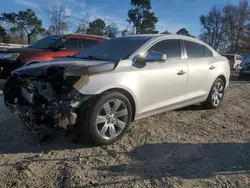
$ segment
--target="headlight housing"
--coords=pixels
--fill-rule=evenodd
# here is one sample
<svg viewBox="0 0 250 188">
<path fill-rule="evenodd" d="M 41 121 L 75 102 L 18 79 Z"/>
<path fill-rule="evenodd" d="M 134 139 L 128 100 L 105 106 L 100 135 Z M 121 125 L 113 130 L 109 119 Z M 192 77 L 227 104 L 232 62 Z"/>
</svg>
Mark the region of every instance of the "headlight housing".
<svg viewBox="0 0 250 188">
<path fill-rule="evenodd" d="M 17 59 L 19 55 L 19 53 L 0 53 L 0 59 L 4 59 L 13 61 Z"/>
</svg>

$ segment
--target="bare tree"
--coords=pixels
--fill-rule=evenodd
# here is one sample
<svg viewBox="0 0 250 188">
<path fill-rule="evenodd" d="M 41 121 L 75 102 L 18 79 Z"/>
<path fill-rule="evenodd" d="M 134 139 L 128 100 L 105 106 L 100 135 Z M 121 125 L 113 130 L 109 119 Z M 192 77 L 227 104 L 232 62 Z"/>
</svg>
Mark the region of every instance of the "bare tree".
<svg viewBox="0 0 250 188">
<path fill-rule="evenodd" d="M 244 45 L 246 45 L 245 43 L 250 26 L 250 9 L 247 0 L 241 0 L 238 5 L 228 4 L 223 7 L 215 6 L 209 11 L 208 15 L 204 16 L 203 14 L 200 18 L 200 20 L 202 27 L 202 33 L 200 36 L 201 39 L 217 50 L 219 49 L 228 52 L 232 53 L 239 52 Z"/>
<path fill-rule="evenodd" d="M 233 50 L 235 45 L 236 31 L 237 13 L 237 7 L 236 5 L 228 4 L 223 8 L 223 12 L 225 15 L 225 20 L 227 23 L 226 39 L 225 39 L 224 43 L 227 45 L 224 45 L 228 48 L 225 50 L 229 52 L 233 52 Z"/>
<path fill-rule="evenodd" d="M 50 34 L 63 34 L 67 32 L 70 26 L 69 22 L 70 14 L 69 16 L 66 12 L 66 8 L 64 5 L 56 4 L 54 5 L 52 5 L 47 11 L 49 15 L 50 23 L 49 30 L 48 30 Z"/>
<path fill-rule="evenodd" d="M 81 21 L 79 25 L 78 25 L 76 29 L 76 33 L 82 34 L 86 34 L 87 33 L 88 25 L 89 27 L 89 22 L 85 20 L 84 20 L 82 21 Z"/>
<path fill-rule="evenodd" d="M 228 26 L 227 32 L 228 40 L 229 41 L 230 41 L 229 51 L 234 53 L 238 51 L 239 51 L 240 45 L 244 42 L 244 38 L 245 34 L 247 31 L 249 26 L 250 16 L 250 11 L 248 3 L 246 0 L 241 0 L 237 6 L 232 5 L 228 5 L 224 7 L 224 12 Z"/>
<path fill-rule="evenodd" d="M 226 28 L 227 24 L 221 8 L 217 6 L 213 6 L 212 8 L 206 16 L 202 15 L 200 18 L 201 26 L 202 24 L 202 33 L 200 37 L 201 39 L 207 43 L 212 47 L 217 50 L 221 44 L 225 40 L 225 36 L 227 27 Z"/>
</svg>

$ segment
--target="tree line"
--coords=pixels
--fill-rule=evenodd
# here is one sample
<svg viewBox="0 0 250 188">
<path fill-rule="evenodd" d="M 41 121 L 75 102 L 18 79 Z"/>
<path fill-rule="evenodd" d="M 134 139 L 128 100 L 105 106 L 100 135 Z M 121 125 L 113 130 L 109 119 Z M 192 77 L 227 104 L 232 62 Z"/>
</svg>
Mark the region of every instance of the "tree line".
<svg viewBox="0 0 250 188">
<path fill-rule="evenodd" d="M 250 9 L 247 0 L 240 0 L 237 5 L 231 4 L 227 4 L 223 6 L 213 6 L 208 13 L 208 14 L 200 16 L 200 21 L 202 28 L 202 32 L 200 36 L 200 39 L 207 43 L 215 49 L 220 51 L 233 53 L 240 52 L 249 52 L 250 48 Z"/>
<path fill-rule="evenodd" d="M 250 47 L 250 9 L 247 0 L 241 0 L 236 4 L 214 5 L 207 14 L 201 15 L 199 19 L 201 26 L 201 34 L 197 37 L 210 45 L 216 50 L 223 52 L 232 53 L 249 51 Z M 65 34 L 72 28 L 70 15 L 66 14 L 64 5 L 55 4 L 46 10 L 50 21 L 48 28 L 44 28 L 43 25 L 42 20 L 38 18 L 36 14 L 33 10 L 29 9 L 22 11 L 9 13 L 3 12 L 0 17 L 0 42 L 12 43 L 31 43 L 44 36 L 55 34 Z M 131 9 L 128 10 L 127 17 L 128 27 L 123 30 L 119 30 L 116 23 L 113 21 L 105 20 L 101 18 L 91 21 L 86 17 L 81 20 L 76 27 L 75 33 L 84 34 L 88 34 L 104 36 L 111 38 L 118 36 L 116 35 L 147 34 L 155 34 L 159 33 L 156 28 L 158 18 L 152 10 L 151 4 L 151 0 L 131 0 Z M 175 33 L 177 34 L 184 35 L 193 37 L 186 28 L 182 28 Z M 165 30 L 162 34 L 170 34 L 169 30 Z"/>
</svg>

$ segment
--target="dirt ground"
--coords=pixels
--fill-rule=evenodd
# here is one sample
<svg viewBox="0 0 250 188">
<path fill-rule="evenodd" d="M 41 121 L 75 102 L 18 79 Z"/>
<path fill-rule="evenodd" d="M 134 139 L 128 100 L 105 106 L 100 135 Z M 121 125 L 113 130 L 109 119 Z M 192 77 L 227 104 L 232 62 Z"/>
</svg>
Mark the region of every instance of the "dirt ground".
<svg viewBox="0 0 250 188">
<path fill-rule="evenodd" d="M 86 144 L 73 144 L 71 135 L 67 135 L 62 131 L 55 132 L 52 140 L 40 143 L 35 134 L 29 133 L 19 119 L 7 110 L 3 102 L 3 96 L 0 94 L 0 187 L 167 187 L 172 188 L 179 187 L 188 188 L 195 187 L 220 188 L 239 187 L 246 188 L 250 186 L 250 85 L 247 81 L 232 81 L 227 91 L 223 104 L 219 109 L 211 110 L 204 110 L 199 104 L 179 110 L 165 113 L 150 117 L 134 122 L 122 140 L 112 145 L 101 147 L 92 147 Z"/>
</svg>

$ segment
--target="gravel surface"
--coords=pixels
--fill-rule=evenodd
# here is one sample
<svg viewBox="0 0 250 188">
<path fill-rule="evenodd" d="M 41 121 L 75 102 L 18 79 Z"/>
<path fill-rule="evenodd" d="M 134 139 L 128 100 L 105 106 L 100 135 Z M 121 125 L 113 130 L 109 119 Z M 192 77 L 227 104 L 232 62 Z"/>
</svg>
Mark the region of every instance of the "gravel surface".
<svg viewBox="0 0 250 188">
<path fill-rule="evenodd" d="M 58 131 L 53 134 L 53 139 L 48 139 L 41 143 L 38 139 L 36 134 L 28 131 L 19 119 L 7 110 L 3 102 L 3 95 L 0 96 L 0 187 L 167 187 L 171 188 L 178 187 L 188 188 L 199 187 L 215 188 L 238 187 L 250 187 L 250 82 L 232 82 L 227 90 L 224 101 L 219 109 L 211 110 L 205 110 L 199 105 L 191 106 L 180 110 L 168 112 L 143 119 L 133 123 L 123 139 L 112 145 L 101 147 L 93 147 L 86 144 L 73 144 L 72 139 L 72 134 L 67 134 L 63 131 Z"/>
</svg>

